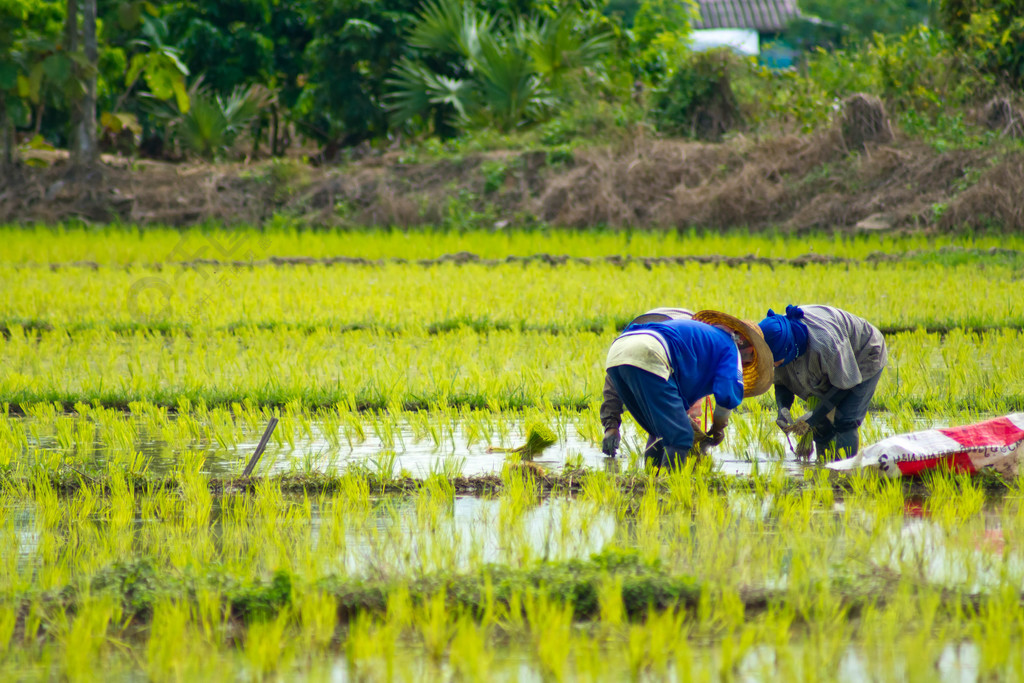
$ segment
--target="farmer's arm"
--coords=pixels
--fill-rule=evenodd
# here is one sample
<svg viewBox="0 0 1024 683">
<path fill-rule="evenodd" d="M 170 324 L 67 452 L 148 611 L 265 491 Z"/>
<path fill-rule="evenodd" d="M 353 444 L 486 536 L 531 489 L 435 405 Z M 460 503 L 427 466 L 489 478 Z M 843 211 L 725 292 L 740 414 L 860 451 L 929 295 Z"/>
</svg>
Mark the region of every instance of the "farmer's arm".
<svg viewBox="0 0 1024 683">
<path fill-rule="evenodd" d="M 713 392 L 716 402 L 716 407 L 713 416 L 711 436 L 711 445 L 718 445 L 724 438 L 724 431 L 729 419 L 732 409 L 736 408 L 742 400 L 744 388 L 743 384 L 742 371 L 738 349 L 730 342 L 729 347 L 724 349 L 719 358 L 713 388 Z"/>
<path fill-rule="evenodd" d="M 738 348 L 730 341 L 727 348 L 723 348 L 718 358 L 713 386 L 713 394 L 716 401 L 716 405 L 729 410 L 736 408 L 742 401 L 744 391 L 742 369 Z"/>
<path fill-rule="evenodd" d="M 621 438 L 619 431 L 621 424 L 621 416 L 624 410 L 624 405 L 613 384 L 607 373 L 603 391 L 603 402 L 599 412 L 604 432 L 602 439 L 602 452 L 606 455 L 614 457 L 618 450 Z"/>
<path fill-rule="evenodd" d="M 794 392 L 785 385 L 778 382 L 774 384 L 776 402 L 778 409 L 790 409 L 794 403 L 795 397 Z"/>
<path fill-rule="evenodd" d="M 810 414 L 804 418 L 807 423 L 810 427 L 815 427 L 825 420 L 827 416 L 832 410 L 839 403 L 849 394 L 850 390 L 832 386 L 819 401 Z"/>
<path fill-rule="evenodd" d="M 612 430 L 618 430 L 621 425 L 621 417 L 624 410 L 623 403 L 616 390 L 609 376 L 606 373 L 606 377 L 603 390 L 603 401 L 600 410 L 600 417 L 602 425 L 605 431 Z"/>
</svg>

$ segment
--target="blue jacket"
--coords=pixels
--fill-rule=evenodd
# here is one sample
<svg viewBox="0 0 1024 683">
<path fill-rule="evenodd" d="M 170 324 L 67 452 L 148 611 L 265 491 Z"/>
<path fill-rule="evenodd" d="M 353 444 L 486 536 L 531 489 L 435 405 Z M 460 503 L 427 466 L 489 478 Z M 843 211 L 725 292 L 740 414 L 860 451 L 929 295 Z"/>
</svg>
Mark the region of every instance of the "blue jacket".
<svg viewBox="0 0 1024 683">
<path fill-rule="evenodd" d="M 675 382 L 687 408 L 706 395 L 713 394 L 717 405 L 729 409 L 735 409 L 742 401 L 744 388 L 739 352 L 730 335 L 719 329 L 707 324 L 690 320 L 671 320 L 628 326 L 625 331 L 651 330 L 661 335 L 668 347 L 669 363 L 673 370 L 669 380 Z"/>
</svg>

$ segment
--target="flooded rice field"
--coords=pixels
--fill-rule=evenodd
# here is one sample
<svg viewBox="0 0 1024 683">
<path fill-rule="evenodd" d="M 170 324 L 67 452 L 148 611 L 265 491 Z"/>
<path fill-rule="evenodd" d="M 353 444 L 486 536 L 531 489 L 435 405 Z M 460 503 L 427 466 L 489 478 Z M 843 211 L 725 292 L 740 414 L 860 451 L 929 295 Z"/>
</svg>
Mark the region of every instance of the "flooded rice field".
<svg viewBox="0 0 1024 683">
<path fill-rule="evenodd" d="M 627 414 L 617 458 L 602 453 L 601 399 L 608 346 L 632 319 L 653 307 L 711 308 L 751 321 L 799 302 L 831 304 L 869 320 L 884 336 L 889 358 L 859 434 L 862 447 L 930 427 L 960 426 L 1024 410 L 1024 350 L 1020 301 L 1021 255 L 1004 237 L 825 236 L 534 230 L 309 231 L 290 221 L 275 227 L 166 229 L 71 226 L 4 229 L 0 298 L 0 680 L 36 681 L 751 681 L 1024 681 L 1024 480 L 1014 472 L 936 467 L 906 480 L 826 469 L 815 457 L 802 461 L 778 426 L 772 391 L 742 401 L 720 446 L 671 473 L 644 467 L 645 436 Z M 191 257 L 227 244 L 264 249 L 249 262 Z M 530 441 L 531 425 L 553 435 L 554 444 L 529 458 L 512 451 Z M 278 421 L 258 462 L 251 458 L 271 420 Z"/>
<path fill-rule="evenodd" d="M 71 627 L 59 617 L 69 610 L 93 625 L 91 665 L 134 680 L 137 663 L 104 643 L 141 639 L 149 667 L 177 678 L 265 679 L 266 656 L 274 658 L 274 680 L 673 680 L 769 680 L 780 676 L 820 680 L 980 680 L 987 672 L 1024 673 L 1019 647 L 1002 651 L 1020 634 L 1021 616 L 1014 597 L 1024 590 L 1024 498 L 1012 493 L 994 498 L 964 482 L 935 481 L 929 498 L 912 497 L 881 479 L 839 495 L 825 479 L 811 475 L 796 489 L 789 474 L 777 467 L 774 475 L 753 474 L 754 489 L 722 489 L 703 471 L 671 476 L 658 487 L 621 488 L 609 473 L 595 472 L 578 493 L 540 495 L 527 479 L 504 471 L 504 490 L 489 496 L 459 496 L 435 476 L 407 495 L 378 495 L 370 479 L 349 473 L 335 490 L 294 496 L 266 480 L 250 490 L 210 496 L 204 483 L 185 474 L 180 485 L 123 489 L 115 477 L 106 501 L 87 483 L 69 498 L 56 499 L 41 482 L 27 498 L 15 499 L 9 486 L 0 504 L 0 573 L 9 592 L 31 583 L 42 591 L 21 603 L 0 603 L 0 619 L 18 614 L 6 636 L 26 643 L 19 656 L 0 659 L 0 670 L 25 681 L 59 676 Z M 154 638 L 165 638 L 188 656 L 162 660 Z M 288 631 L 299 636 L 273 643 L 265 639 Z"/>
<path fill-rule="evenodd" d="M 359 418 L 344 425 L 284 417 L 275 428 L 254 470 L 259 474 L 339 474 L 355 467 L 390 476 L 405 476 L 420 479 L 436 474 L 467 477 L 498 474 L 511 457 L 502 451 L 524 443 L 526 427 L 520 415 L 500 413 L 460 420 L 449 415 L 412 414 L 395 418 Z M 159 426 L 143 415 L 115 414 L 102 421 L 76 414 L 52 414 L 44 418 L 28 416 L 0 418 L 0 431 L 20 436 L 31 459 L 43 462 L 67 461 L 102 469 L 109 463 L 131 458 L 153 475 L 169 474 L 182 459 L 201 459 L 203 474 L 228 478 L 240 475 L 256 450 L 266 426 L 262 421 L 230 418 L 210 422 L 164 414 Z M 601 453 L 596 416 L 586 413 L 560 413 L 552 419 L 558 441 L 530 461 L 554 474 L 567 468 L 601 470 L 613 473 L 642 470 L 646 437 L 626 415 L 622 443 L 616 458 Z M 767 422 L 775 413 L 759 412 L 736 415 L 725 443 L 704 455 L 722 475 L 745 476 L 777 465 L 793 476 L 801 476 L 805 468 L 818 466 L 815 460 L 796 457 L 793 442 Z M 947 419 L 881 415 L 871 417 L 863 429 L 868 438 L 881 438 L 900 431 L 946 425 Z"/>
</svg>

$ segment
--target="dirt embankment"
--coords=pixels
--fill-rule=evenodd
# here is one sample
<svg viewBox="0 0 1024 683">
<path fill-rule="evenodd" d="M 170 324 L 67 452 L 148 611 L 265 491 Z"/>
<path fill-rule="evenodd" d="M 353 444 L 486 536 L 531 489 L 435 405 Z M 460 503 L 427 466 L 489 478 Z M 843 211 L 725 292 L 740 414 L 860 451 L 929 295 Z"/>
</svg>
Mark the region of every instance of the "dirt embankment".
<svg viewBox="0 0 1024 683">
<path fill-rule="evenodd" d="M 719 144 L 637 139 L 626 145 L 564 152 L 494 152 L 455 159 L 412 161 L 394 152 L 335 167 L 313 167 L 294 161 L 270 161 L 251 164 L 173 164 L 106 157 L 100 175 L 84 183 L 68 180 L 65 164 L 58 158 L 45 168 L 20 168 L 4 176 L 0 191 L 0 222 L 51 222 L 75 218 L 96 222 L 182 225 L 210 221 L 260 223 L 279 213 L 296 217 L 312 225 L 464 225 L 468 222 L 499 226 L 543 222 L 570 227 L 603 226 L 645 228 L 727 227 L 856 230 L 993 228 L 1011 231 L 1024 229 L 1024 152 L 1002 148 L 939 152 L 923 142 L 901 140 L 867 145 L 853 152 L 835 130 L 808 136 L 789 136 L 766 140 L 736 139 Z"/>
</svg>

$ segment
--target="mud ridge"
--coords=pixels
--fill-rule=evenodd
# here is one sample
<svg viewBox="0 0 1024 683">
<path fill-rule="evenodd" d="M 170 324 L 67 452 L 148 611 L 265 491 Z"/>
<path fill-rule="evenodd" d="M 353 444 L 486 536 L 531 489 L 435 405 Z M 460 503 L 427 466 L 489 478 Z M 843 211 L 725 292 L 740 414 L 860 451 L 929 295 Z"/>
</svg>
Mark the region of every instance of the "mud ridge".
<svg viewBox="0 0 1024 683">
<path fill-rule="evenodd" d="M 565 227 L 603 226 L 634 229 L 725 228 L 856 231 L 993 229 L 1024 230 L 1024 152 L 1011 147 L 938 151 L 925 142 L 902 138 L 851 150 L 834 129 L 806 135 L 759 139 L 739 138 L 716 144 L 638 137 L 615 146 L 565 150 L 495 151 L 450 159 L 411 161 L 409 152 L 387 152 L 341 166 L 313 167 L 295 160 L 274 160 L 243 164 L 178 164 L 109 157 L 88 183 L 71 180 L 66 161 L 56 155 L 48 168 L 19 168 L 0 179 L 0 223 L 53 223 L 75 219 L 96 223 L 124 223 L 141 225 L 262 224 L 278 216 L 312 227 L 441 225 L 502 227 L 543 223 Z"/>
<path fill-rule="evenodd" d="M 600 257 L 579 257 L 541 253 L 528 256 L 509 255 L 503 258 L 487 258 L 465 251 L 442 255 L 436 258 L 410 260 L 399 257 L 372 259 L 344 256 L 318 257 L 294 257 L 274 256 L 257 260 L 234 260 L 200 259 L 145 264 L 141 267 L 158 270 L 170 267 L 194 268 L 231 268 L 236 269 L 275 266 L 322 266 L 349 265 L 375 267 L 410 264 L 429 267 L 443 264 L 497 266 L 509 264 L 540 264 L 552 266 L 573 265 L 599 265 L 606 264 L 623 267 L 638 263 L 648 269 L 663 265 L 683 265 L 692 263 L 733 267 L 761 265 L 771 268 L 782 266 L 804 267 L 810 265 L 827 265 L 865 263 L 869 264 L 902 262 L 918 260 L 924 257 L 958 255 L 975 258 L 996 257 L 1013 260 L 1024 259 L 1023 251 L 993 247 L 983 250 L 960 247 L 945 247 L 935 250 L 915 250 L 897 253 L 874 252 L 862 259 L 810 253 L 788 258 L 782 257 L 708 255 L 652 256 L 611 255 Z M 27 267 L 44 267 L 52 270 L 82 268 L 96 271 L 102 268 L 137 268 L 139 264 L 104 266 L 94 261 L 82 260 L 62 263 L 34 264 L 16 264 L 14 268 Z"/>
</svg>

